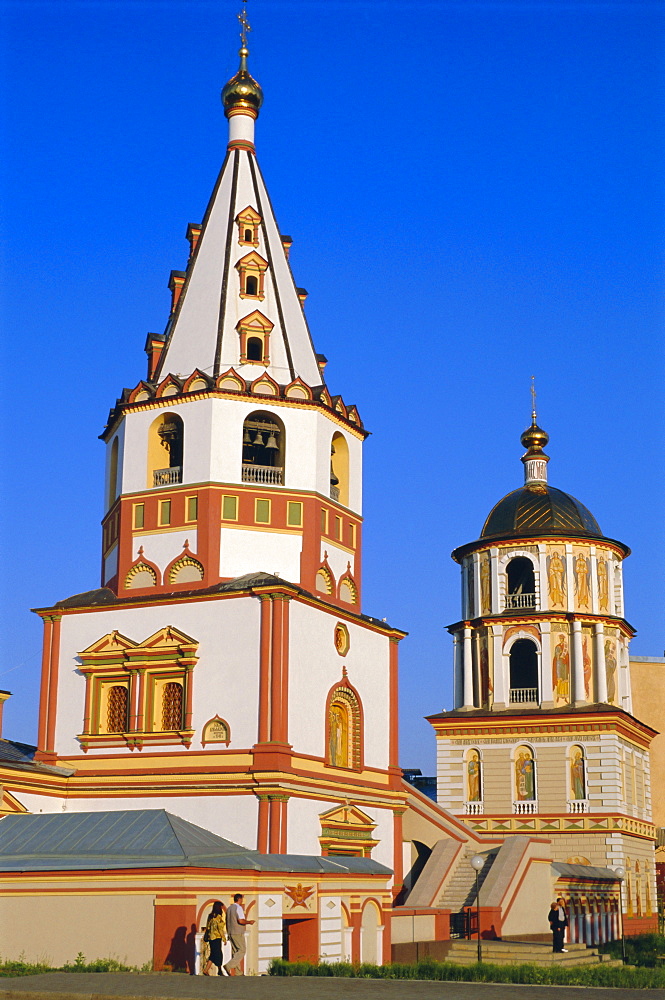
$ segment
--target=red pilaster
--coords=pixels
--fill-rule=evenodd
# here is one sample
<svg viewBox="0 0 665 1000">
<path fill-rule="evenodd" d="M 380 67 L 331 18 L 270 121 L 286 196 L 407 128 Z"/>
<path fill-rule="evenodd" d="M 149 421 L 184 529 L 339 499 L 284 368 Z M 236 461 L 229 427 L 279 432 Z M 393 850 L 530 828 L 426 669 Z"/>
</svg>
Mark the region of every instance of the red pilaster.
<svg viewBox="0 0 665 1000">
<path fill-rule="evenodd" d="M 403 870 L 403 814 L 401 810 L 395 810 L 393 822 L 393 867 L 394 873 L 393 892 L 393 896 L 396 896 L 402 888 L 404 875 Z"/>
<path fill-rule="evenodd" d="M 289 743 L 289 635 L 290 613 L 290 599 L 285 595 L 277 603 L 281 605 L 282 627 L 282 652 L 281 659 L 282 665 L 281 676 L 281 719 L 279 739 L 285 743 Z"/>
<path fill-rule="evenodd" d="M 47 720 L 49 693 L 49 678 L 51 651 L 51 638 L 53 627 L 52 619 L 46 615 L 43 620 L 44 627 L 43 640 L 42 662 L 40 696 L 38 731 L 38 753 L 46 750 Z"/>
<path fill-rule="evenodd" d="M 45 749 L 47 753 L 53 754 L 55 747 L 55 733 L 57 706 L 59 663 L 59 654 L 61 623 L 61 615 L 52 617 L 53 625 L 50 638 L 50 657 L 48 691 L 48 701 Z"/>
<path fill-rule="evenodd" d="M 272 602 L 273 607 L 272 620 L 271 653 L 271 683 L 270 706 L 270 740 L 276 742 L 281 740 L 282 727 L 281 723 L 282 705 L 282 667 L 283 647 L 282 642 L 283 620 L 282 601 L 275 596 Z"/>
<path fill-rule="evenodd" d="M 280 853 L 281 839 L 280 832 L 281 804 L 278 796 L 269 796 L 269 853 Z"/>
<path fill-rule="evenodd" d="M 261 603 L 260 620 L 260 663 L 259 698 L 258 743 L 265 743 L 269 737 L 270 695 L 270 661 L 271 639 L 271 614 L 273 602 L 268 595 L 262 595 L 260 599 Z"/>
<path fill-rule="evenodd" d="M 269 802 L 266 796 L 259 797 L 258 812 L 258 822 L 257 845 L 257 850 L 262 853 L 268 853 L 269 808 Z"/>
</svg>

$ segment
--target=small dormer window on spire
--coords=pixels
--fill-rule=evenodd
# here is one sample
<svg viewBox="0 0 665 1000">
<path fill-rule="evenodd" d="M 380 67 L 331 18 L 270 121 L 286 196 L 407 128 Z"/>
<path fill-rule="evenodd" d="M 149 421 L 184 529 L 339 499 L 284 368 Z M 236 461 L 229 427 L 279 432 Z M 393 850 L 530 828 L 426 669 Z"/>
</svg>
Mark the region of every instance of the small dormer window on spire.
<svg viewBox="0 0 665 1000">
<path fill-rule="evenodd" d="M 256 310 L 239 321 L 237 327 L 240 339 L 240 363 L 246 363 L 260 364 L 267 366 L 270 362 L 270 335 L 273 325 L 263 314 Z"/>
<path fill-rule="evenodd" d="M 237 262 L 236 267 L 239 273 L 241 298 L 253 298 L 261 301 L 265 298 L 264 287 L 264 280 L 269 263 L 253 250 Z"/>
<path fill-rule="evenodd" d="M 250 205 L 236 216 L 236 220 L 238 227 L 238 241 L 241 246 L 249 246 L 258 247 L 259 243 L 259 229 L 262 218 Z"/>
</svg>

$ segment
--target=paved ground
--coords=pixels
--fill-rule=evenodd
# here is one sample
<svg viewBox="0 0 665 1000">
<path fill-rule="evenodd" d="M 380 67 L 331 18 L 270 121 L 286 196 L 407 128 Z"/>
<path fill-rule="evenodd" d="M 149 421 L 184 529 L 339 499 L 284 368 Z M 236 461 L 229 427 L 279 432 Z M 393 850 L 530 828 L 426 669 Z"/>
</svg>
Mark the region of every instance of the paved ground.
<svg viewBox="0 0 665 1000">
<path fill-rule="evenodd" d="M 0 1000 L 104 1000 L 118 997 L 175 1000 L 287 1000 L 527 1000 L 582 1000 L 584 990 L 588 991 L 588 1000 L 665 1000 L 665 990 L 630 990 L 599 988 L 441 982 L 369 980 L 351 980 L 327 978 L 305 978 L 251 977 L 241 978 L 195 977 L 173 974 L 122 974 L 49 973 L 41 975 L 0 979 Z"/>
</svg>

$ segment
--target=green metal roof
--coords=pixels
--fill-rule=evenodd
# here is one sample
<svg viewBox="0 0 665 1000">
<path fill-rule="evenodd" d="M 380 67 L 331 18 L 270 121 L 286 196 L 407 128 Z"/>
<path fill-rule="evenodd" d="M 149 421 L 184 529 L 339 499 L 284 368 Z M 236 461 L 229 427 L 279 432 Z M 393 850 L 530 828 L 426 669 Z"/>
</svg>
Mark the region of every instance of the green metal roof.
<svg viewBox="0 0 665 1000">
<path fill-rule="evenodd" d="M 261 871 L 354 873 L 392 875 L 391 870 L 368 858 L 333 858 L 299 855 L 270 855 L 247 849 L 166 811 L 158 809 L 46 814 L 13 814 L 0 819 L 0 871 L 67 871 L 139 868 L 190 867 Z"/>
</svg>

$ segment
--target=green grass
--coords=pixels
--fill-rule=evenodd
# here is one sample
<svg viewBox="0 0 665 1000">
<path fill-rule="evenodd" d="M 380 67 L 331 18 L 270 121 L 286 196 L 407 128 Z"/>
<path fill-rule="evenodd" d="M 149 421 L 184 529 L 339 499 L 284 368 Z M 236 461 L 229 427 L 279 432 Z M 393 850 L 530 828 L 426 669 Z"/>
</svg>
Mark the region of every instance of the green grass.
<svg viewBox="0 0 665 1000">
<path fill-rule="evenodd" d="M 88 963 L 80 951 L 73 962 L 57 967 L 50 964 L 47 958 L 39 962 L 27 962 L 22 956 L 13 961 L 0 961 L 0 977 L 10 977 L 34 975 L 49 972 L 91 972 L 95 973 L 112 972 L 143 972 L 152 970 L 151 962 L 141 968 L 126 965 L 114 958 L 97 959 Z"/>
<path fill-rule="evenodd" d="M 658 956 L 665 956 L 665 935 L 652 933 L 625 938 L 626 958 L 627 964 L 642 967 L 656 968 Z M 600 951 L 620 959 L 622 954 L 621 941 L 614 941 L 599 947 Z"/>
<path fill-rule="evenodd" d="M 529 964 L 520 964 L 501 966 L 485 963 L 464 966 L 432 960 L 426 960 L 412 964 L 397 963 L 379 966 L 364 964 L 334 963 L 326 964 L 296 963 L 274 960 L 268 970 L 272 976 L 306 976 L 480 982 L 609 987 L 638 989 L 665 988 L 665 968 L 608 967 L 603 965 L 585 966 L 577 968 L 545 967 Z"/>
</svg>

